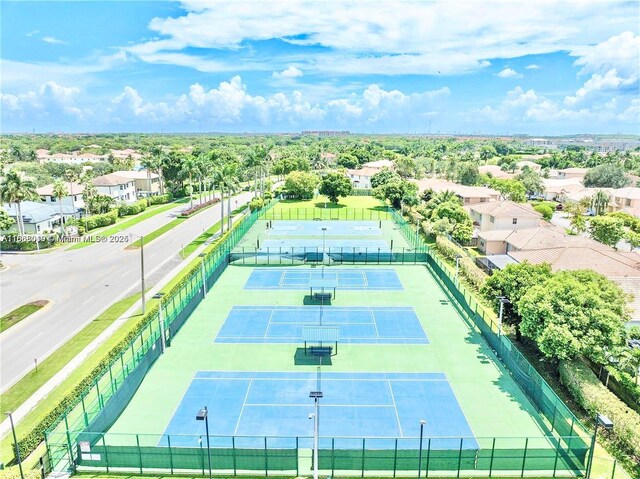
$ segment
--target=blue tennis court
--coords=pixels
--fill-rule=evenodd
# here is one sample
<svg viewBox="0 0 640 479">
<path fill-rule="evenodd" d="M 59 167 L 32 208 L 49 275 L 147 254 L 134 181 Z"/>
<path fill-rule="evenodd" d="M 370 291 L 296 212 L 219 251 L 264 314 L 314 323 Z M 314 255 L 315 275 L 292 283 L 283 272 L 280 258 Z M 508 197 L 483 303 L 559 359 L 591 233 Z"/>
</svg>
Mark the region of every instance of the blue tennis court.
<svg viewBox="0 0 640 479">
<path fill-rule="evenodd" d="M 340 253 L 341 251 L 345 253 L 367 253 L 371 254 L 379 252 L 387 253 L 391 252 L 389 244 L 386 241 L 370 239 L 366 240 L 348 239 L 325 239 L 321 238 L 303 239 L 294 239 L 290 238 L 281 240 L 269 239 L 260 242 L 260 246 L 259 251 L 265 253 L 309 253 L 322 252 L 324 243 L 324 252 Z"/>
<path fill-rule="evenodd" d="M 381 236 L 380 222 L 376 221 L 301 221 L 275 220 L 270 222 L 271 226 L 268 230 L 268 234 L 282 236 L 310 236 L 315 235 L 322 236 L 323 234 L 329 236 Z"/>
<path fill-rule="evenodd" d="M 291 438 L 300 437 L 300 447 L 310 447 L 314 424 L 307 418 L 314 410 L 313 400 L 309 398 L 309 391 L 321 390 L 324 396 L 320 401 L 320 424 L 321 448 L 331 447 L 331 437 L 344 438 L 336 440 L 341 448 L 362 448 L 362 438 L 381 438 L 370 442 L 368 448 L 393 448 L 394 441 L 382 438 L 412 438 L 402 443 L 405 448 L 418 447 L 419 421 L 425 419 L 424 436 L 432 439 L 431 449 L 452 449 L 460 447 L 460 438 L 464 438 L 463 449 L 478 449 L 478 444 L 444 373 L 379 373 L 323 372 L 320 378 L 313 372 L 234 372 L 198 371 L 192 381 L 164 432 L 171 435 L 171 446 L 198 446 L 197 435 L 204 435 L 204 424 L 195 420 L 195 412 L 207 405 L 209 412 L 211 436 L 284 436 L 268 440 L 271 447 L 290 447 L 293 442 Z M 213 437 L 213 446 L 228 446 L 229 438 Z M 246 440 L 264 448 L 264 438 L 257 437 Z M 167 441 L 164 436 L 159 444 Z"/>
<path fill-rule="evenodd" d="M 298 306 L 233 306 L 215 340 L 220 343 L 266 343 L 293 344 L 302 342 L 302 331 L 304 326 L 313 326 L 318 325 L 339 327 L 339 342 L 355 344 L 429 344 L 427 337 L 412 307 L 372 307 Z"/>
<path fill-rule="evenodd" d="M 367 269 L 343 269 L 293 268 L 278 269 L 268 268 L 263 269 L 255 268 L 243 288 L 248 290 L 263 289 L 308 290 L 311 283 L 319 279 L 328 278 L 336 281 L 338 290 L 362 290 L 366 289 L 381 290 L 404 290 L 395 270 L 371 268 Z"/>
</svg>

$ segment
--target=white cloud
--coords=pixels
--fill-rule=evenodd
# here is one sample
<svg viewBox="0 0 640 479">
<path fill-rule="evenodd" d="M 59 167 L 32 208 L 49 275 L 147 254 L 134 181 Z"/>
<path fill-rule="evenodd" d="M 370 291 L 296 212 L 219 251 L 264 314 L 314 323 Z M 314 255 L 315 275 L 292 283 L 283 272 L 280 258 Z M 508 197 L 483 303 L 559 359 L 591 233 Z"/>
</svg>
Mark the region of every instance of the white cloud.
<svg viewBox="0 0 640 479">
<path fill-rule="evenodd" d="M 325 2 L 295 0 L 253 3 L 242 6 L 210 0 L 186 0 L 181 3 L 186 12 L 179 16 L 153 19 L 148 26 L 159 38 L 129 47 L 129 51 L 146 61 L 154 61 L 154 55 L 183 52 L 188 48 L 227 50 L 232 54 L 228 62 L 234 63 L 233 53 L 241 55 L 249 42 L 275 39 L 296 45 L 324 47 L 324 52 L 307 55 L 299 67 L 306 71 L 322 71 L 328 64 L 333 74 L 383 73 L 448 74 L 474 71 L 488 65 L 488 59 L 499 58 L 503 59 L 562 51 L 575 51 L 617 34 L 623 29 L 633 30 L 637 28 L 637 10 L 633 2 L 593 2 L 539 0 L 523 9 L 518 3 L 504 0 L 465 3 L 463 9 L 455 2 L 436 1 L 432 2 L 413 1 L 403 2 L 401 7 L 392 2 L 368 2 L 332 1 L 330 9 Z M 277 53 L 255 63 L 270 63 L 273 72 L 275 63 L 282 63 Z M 606 17 L 601 16 L 604 7 L 607 11 Z"/>
<path fill-rule="evenodd" d="M 520 78 L 523 76 L 511 68 L 505 68 L 497 74 L 498 77 L 503 78 Z"/>
<path fill-rule="evenodd" d="M 64 44 L 68 43 L 64 41 L 59 39 L 52 36 L 44 36 L 46 37 L 42 37 L 42 41 L 43 41 L 50 44 Z"/>
<path fill-rule="evenodd" d="M 93 116 L 91 110 L 87 108 L 82 108 L 77 105 L 77 98 L 80 93 L 79 89 L 75 87 L 67 87 L 52 81 L 48 81 L 35 90 L 17 94 L 1 93 L 0 98 L 3 112 L 2 117 L 20 119 L 38 117 L 45 117 L 54 118 L 58 115 L 70 116 L 80 120 Z"/>
<path fill-rule="evenodd" d="M 526 66 L 525 69 L 533 69 L 533 70 L 541 68 L 536 64 L 530 64 Z"/>
<path fill-rule="evenodd" d="M 32 31 L 27 33 L 26 36 L 29 37 L 33 36 L 34 35 L 39 34 L 39 30 L 34 30 Z"/>
<path fill-rule="evenodd" d="M 291 78 L 302 77 L 304 72 L 295 66 L 289 66 L 288 68 L 280 72 L 274 71 L 272 75 L 275 78 L 286 78 L 290 79 Z"/>
</svg>

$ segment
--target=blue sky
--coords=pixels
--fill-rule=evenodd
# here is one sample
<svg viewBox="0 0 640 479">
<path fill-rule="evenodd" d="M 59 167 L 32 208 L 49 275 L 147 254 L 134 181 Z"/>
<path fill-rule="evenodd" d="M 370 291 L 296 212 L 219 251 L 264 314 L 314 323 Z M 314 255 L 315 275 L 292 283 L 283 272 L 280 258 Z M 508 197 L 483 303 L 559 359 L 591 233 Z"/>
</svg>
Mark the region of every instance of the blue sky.
<svg viewBox="0 0 640 479">
<path fill-rule="evenodd" d="M 137 2 L 123 1 L 13 2 L 1 1 L 0 95 L 2 132 L 97 132 L 120 131 L 167 132 L 294 132 L 307 129 L 341 129 L 369 133 L 452 133 L 560 135 L 576 133 L 640 133 L 640 4 L 635 1 L 537 1 L 526 4 L 510 1 L 320 2 L 288 0 L 284 2 L 232 1 Z"/>
</svg>

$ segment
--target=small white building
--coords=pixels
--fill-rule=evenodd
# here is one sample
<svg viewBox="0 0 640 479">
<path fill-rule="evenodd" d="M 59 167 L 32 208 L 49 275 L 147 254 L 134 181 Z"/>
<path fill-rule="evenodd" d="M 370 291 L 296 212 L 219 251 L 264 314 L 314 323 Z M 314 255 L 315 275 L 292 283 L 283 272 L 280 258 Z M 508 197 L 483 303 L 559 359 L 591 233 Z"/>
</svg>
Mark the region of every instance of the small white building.
<svg viewBox="0 0 640 479">
<path fill-rule="evenodd" d="M 39 234 L 56 228 L 60 223 L 60 206 L 30 201 L 24 201 L 20 203 L 20 209 L 23 220 L 25 234 Z M 12 217 L 15 221 L 9 230 L 2 232 L 8 234 L 16 234 L 18 230 L 17 204 L 11 204 L 3 204 L 2 207 L 7 213 L 9 217 Z M 65 218 L 74 217 L 73 212 L 70 206 L 62 205 L 62 211 Z"/>
<path fill-rule="evenodd" d="M 144 197 L 158 195 L 160 191 L 160 178 L 158 174 L 150 172 L 146 170 L 141 170 L 137 171 L 117 171 L 112 174 L 135 181 L 136 195 L 138 197 Z"/>
<path fill-rule="evenodd" d="M 512 230 L 538 227 L 542 218 L 541 214 L 535 211 L 529 203 L 518 203 L 506 201 L 497 201 L 475 204 L 466 207 L 475 227 L 482 231 L 505 230 Z"/>
<path fill-rule="evenodd" d="M 115 173 L 108 174 L 97 177 L 93 180 L 93 183 L 96 187 L 98 194 L 109 196 L 113 198 L 117 202 L 131 203 L 137 200 L 135 181 L 134 179 L 124 177 Z"/>
<path fill-rule="evenodd" d="M 372 188 L 371 183 L 371 178 L 376 174 L 382 170 L 376 168 L 364 167 L 366 168 L 354 169 L 347 169 L 347 175 L 350 179 L 352 183 L 354 188 L 359 189 L 368 189 Z"/>
</svg>

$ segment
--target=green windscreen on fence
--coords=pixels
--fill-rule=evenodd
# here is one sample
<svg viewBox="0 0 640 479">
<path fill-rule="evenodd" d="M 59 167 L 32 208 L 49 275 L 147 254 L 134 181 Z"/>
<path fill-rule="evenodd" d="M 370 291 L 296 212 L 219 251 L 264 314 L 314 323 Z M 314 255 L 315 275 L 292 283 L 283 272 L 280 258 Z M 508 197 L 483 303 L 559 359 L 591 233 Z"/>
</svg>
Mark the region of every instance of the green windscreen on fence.
<svg viewBox="0 0 640 479">
<path fill-rule="evenodd" d="M 272 207 L 278 202 L 273 201 L 262 210 L 246 215 L 203 260 L 203 269 L 195 268 L 176 291 L 164 298 L 158 310 L 152 311 L 145 317 L 142 329 L 46 433 L 47 445 L 52 467 L 122 468 L 141 471 L 158 470 L 203 470 L 202 448 L 175 447 L 141 442 L 138 435 L 126 445 L 111 445 L 105 433 L 127 405 L 148 370 L 159 355 L 162 333 L 169 343 L 202 299 L 204 289 L 210 289 L 229 263 L 250 261 L 258 256 L 257 251 L 238 251 L 236 246 L 258 219 L 343 219 L 347 220 L 392 219 L 413 251 L 392 252 L 398 263 L 426 263 L 448 293 L 453 296 L 467 319 L 475 325 L 548 424 L 547 438 L 517 438 L 506 443 L 500 438 L 478 439 L 480 447 L 435 447 L 427 441 L 421 457 L 413 444 L 410 448 L 396 442 L 396 448 L 378 447 L 369 439 L 364 440 L 362 449 L 343 448 L 335 440 L 331 449 L 321 449 L 318 465 L 324 470 L 396 471 L 416 471 L 418 464 L 430 471 L 503 471 L 564 470 L 577 474 L 583 469 L 588 449 L 585 429 L 542 378 L 508 339 L 498 334 L 497 327 L 467 291 L 451 278 L 446 268 L 424 243 L 415 228 L 393 209 L 334 210 L 321 208 L 277 210 Z M 213 468 L 220 470 L 298 471 L 299 448 L 296 438 L 291 438 L 288 448 L 270 447 L 267 438 L 261 446 L 241 447 L 234 442 L 239 438 L 229 438 L 229 444 L 212 449 Z M 380 254 L 366 258 L 367 264 L 382 263 Z M 87 456 L 78 445 L 87 441 L 92 452 Z M 288 264 L 279 253 L 269 259 L 281 264 Z"/>
</svg>

